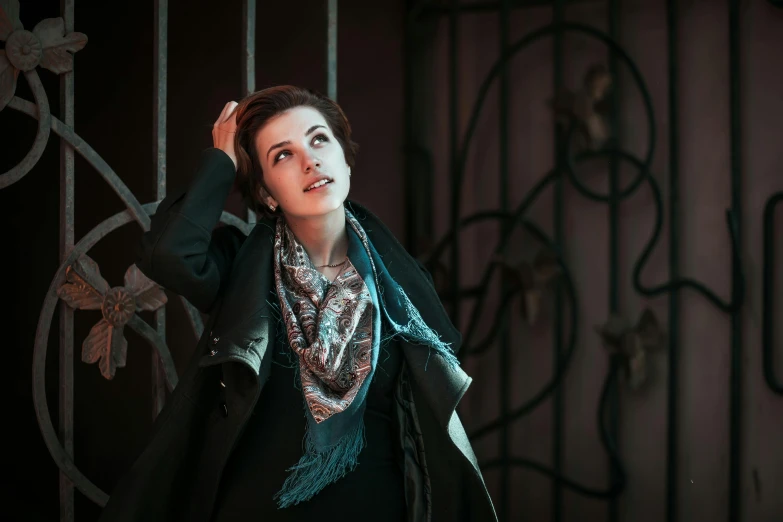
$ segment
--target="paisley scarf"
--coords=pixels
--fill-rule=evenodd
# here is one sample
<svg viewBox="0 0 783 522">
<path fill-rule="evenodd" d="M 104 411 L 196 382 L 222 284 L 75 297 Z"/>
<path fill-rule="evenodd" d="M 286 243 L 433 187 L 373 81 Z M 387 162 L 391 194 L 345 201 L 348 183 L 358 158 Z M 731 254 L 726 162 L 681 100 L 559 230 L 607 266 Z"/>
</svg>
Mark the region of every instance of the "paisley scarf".
<svg viewBox="0 0 783 522">
<path fill-rule="evenodd" d="M 276 497 L 280 509 L 307 501 L 327 485 L 336 481 L 358 465 L 358 457 L 365 444 L 363 415 L 365 410 L 367 392 L 376 368 L 381 340 L 381 316 L 390 328 L 390 338 L 399 336 L 412 343 L 428 346 L 454 365 L 460 364 L 447 344 L 440 341 L 438 334 L 426 325 L 404 291 L 389 274 L 358 220 L 346 209 L 348 241 L 348 259 L 333 282 L 329 282 L 312 264 L 306 252 L 281 217 L 277 220 L 274 247 L 274 278 L 289 346 L 297 356 L 307 425 L 302 459 L 289 469 L 290 473 Z"/>
</svg>

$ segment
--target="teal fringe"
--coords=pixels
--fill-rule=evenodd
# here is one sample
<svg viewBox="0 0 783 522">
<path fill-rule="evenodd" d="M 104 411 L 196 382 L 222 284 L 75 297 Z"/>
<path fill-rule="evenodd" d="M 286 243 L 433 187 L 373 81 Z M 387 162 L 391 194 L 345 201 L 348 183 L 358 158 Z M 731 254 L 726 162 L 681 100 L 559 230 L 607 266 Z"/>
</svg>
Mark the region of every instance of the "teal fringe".
<svg viewBox="0 0 783 522">
<path fill-rule="evenodd" d="M 286 470 L 292 472 L 286 479 L 280 491 L 275 494 L 274 499 L 278 501 L 278 508 L 282 509 L 309 500 L 325 487 L 341 478 L 349 472 L 354 470 L 358 464 L 358 457 L 365 445 L 365 427 L 362 419 L 356 428 L 344 436 L 333 446 L 319 453 L 310 438 L 309 430 L 305 438 L 306 449 L 304 454 L 297 464 Z"/>
<path fill-rule="evenodd" d="M 433 349 L 447 361 L 451 368 L 460 366 L 459 360 L 454 353 L 449 344 L 440 340 L 440 335 L 426 324 L 420 314 L 419 310 L 415 307 L 406 293 L 393 279 L 387 271 L 383 272 L 389 278 L 397 300 L 395 304 L 397 309 L 402 308 L 408 317 L 408 325 L 397 324 L 392 318 L 388 310 L 388 303 L 383 282 L 379 277 L 375 262 L 373 258 L 373 253 L 379 256 L 380 263 L 383 267 L 383 262 L 380 257 L 370 243 L 363 228 L 347 206 L 346 213 L 347 221 L 354 230 L 362 243 L 369 258 L 377 288 L 379 299 L 386 314 L 396 333 L 410 342 L 428 346 L 431 350 Z M 430 353 L 428 352 L 428 363 Z"/>
<path fill-rule="evenodd" d="M 434 350 L 446 360 L 449 365 L 453 368 L 460 366 L 459 360 L 454 353 L 449 344 L 441 341 L 438 334 L 424 322 L 418 310 L 411 302 L 404 290 L 400 289 L 400 292 L 403 302 L 398 304 L 402 305 L 407 312 L 410 322 L 406 325 L 396 325 L 398 332 L 404 337 L 409 340 L 429 347 Z"/>
</svg>

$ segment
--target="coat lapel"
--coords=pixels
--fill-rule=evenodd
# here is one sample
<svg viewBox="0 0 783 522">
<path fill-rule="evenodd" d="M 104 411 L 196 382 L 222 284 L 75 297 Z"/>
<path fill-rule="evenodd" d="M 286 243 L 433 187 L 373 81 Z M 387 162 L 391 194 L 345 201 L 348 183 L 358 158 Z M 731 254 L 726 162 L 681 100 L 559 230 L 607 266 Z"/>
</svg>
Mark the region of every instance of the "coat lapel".
<svg viewBox="0 0 783 522">
<path fill-rule="evenodd" d="M 439 333 L 444 341 L 449 343 L 456 353 L 461 345 L 461 334 L 452 324 L 432 284 L 418 263 L 402 246 L 384 224 L 368 210 L 355 203 L 347 203 L 349 209 L 359 220 L 392 277 L 407 293 L 412 303 L 419 311 L 426 324 Z M 455 445 L 472 464 L 476 472 L 480 474 L 478 463 L 463 427 L 455 411 L 459 402 L 473 380 L 459 367 L 453 367 L 425 347 L 403 342 L 402 346 L 411 376 L 432 410 L 439 425 L 448 432 Z"/>
</svg>

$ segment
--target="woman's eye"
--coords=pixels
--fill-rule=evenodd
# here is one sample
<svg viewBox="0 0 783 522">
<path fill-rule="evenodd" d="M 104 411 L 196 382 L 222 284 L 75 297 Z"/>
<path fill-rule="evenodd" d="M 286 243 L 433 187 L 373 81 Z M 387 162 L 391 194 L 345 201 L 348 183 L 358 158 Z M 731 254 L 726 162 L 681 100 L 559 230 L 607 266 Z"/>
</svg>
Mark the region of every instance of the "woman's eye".
<svg viewBox="0 0 783 522">
<path fill-rule="evenodd" d="M 284 155 L 286 155 L 291 154 L 287 151 L 281 151 L 275 158 L 275 163 L 276 163 L 285 157 Z"/>
<path fill-rule="evenodd" d="M 315 136 L 313 140 L 314 145 L 315 144 L 329 141 L 329 139 L 326 135 L 322 134 L 318 134 L 320 135 Z"/>
</svg>

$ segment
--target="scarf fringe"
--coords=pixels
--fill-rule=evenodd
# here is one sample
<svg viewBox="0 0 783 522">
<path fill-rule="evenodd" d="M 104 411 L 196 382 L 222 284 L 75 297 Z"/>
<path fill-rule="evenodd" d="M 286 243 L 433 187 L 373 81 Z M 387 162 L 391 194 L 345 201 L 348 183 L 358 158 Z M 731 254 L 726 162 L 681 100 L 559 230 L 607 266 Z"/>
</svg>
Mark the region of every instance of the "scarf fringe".
<svg viewBox="0 0 783 522">
<path fill-rule="evenodd" d="M 305 439 L 306 449 L 304 454 L 297 464 L 286 470 L 292 472 L 286 479 L 280 491 L 273 498 L 278 501 L 278 508 L 282 509 L 309 500 L 325 487 L 341 478 L 349 472 L 354 470 L 358 464 L 358 457 L 365 445 L 365 428 L 363 420 L 360 420 L 356 428 L 344 436 L 332 447 L 318 453 L 308 431 Z"/>
<path fill-rule="evenodd" d="M 460 366 L 459 360 L 450 347 L 450 343 L 446 343 L 440 340 L 440 336 L 424 322 L 418 310 L 412 303 L 407 295 L 401 287 L 399 290 L 403 302 L 398 304 L 404 307 L 410 320 L 407 325 L 395 325 L 397 332 L 409 341 L 424 345 L 435 350 L 438 354 L 444 358 L 451 368 Z"/>
<path fill-rule="evenodd" d="M 346 214 L 347 220 L 361 241 L 369 258 L 379 297 L 384 313 L 396 332 L 392 337 L 399 335 L 412 343 L 424 345 L 429 348 L 427 363 L 432 349 L 444 358 L 452 369 L 461 365 L 454 352 L 450 347 L 450 343 L 446 343 L 440 340 L 440 335 L 427 325 L 405 291 L 390 277 L 391 285 L 397 299 L 396 309 L 402 308 L 407 316 L 409 322 L 405 325 L 400 325 L 390 316 L 384 285 L 378 273 L 373 256 L 374 249 L 372 248 L 364 230 L 353 214 L 346 207 Z"/>
</svg>

